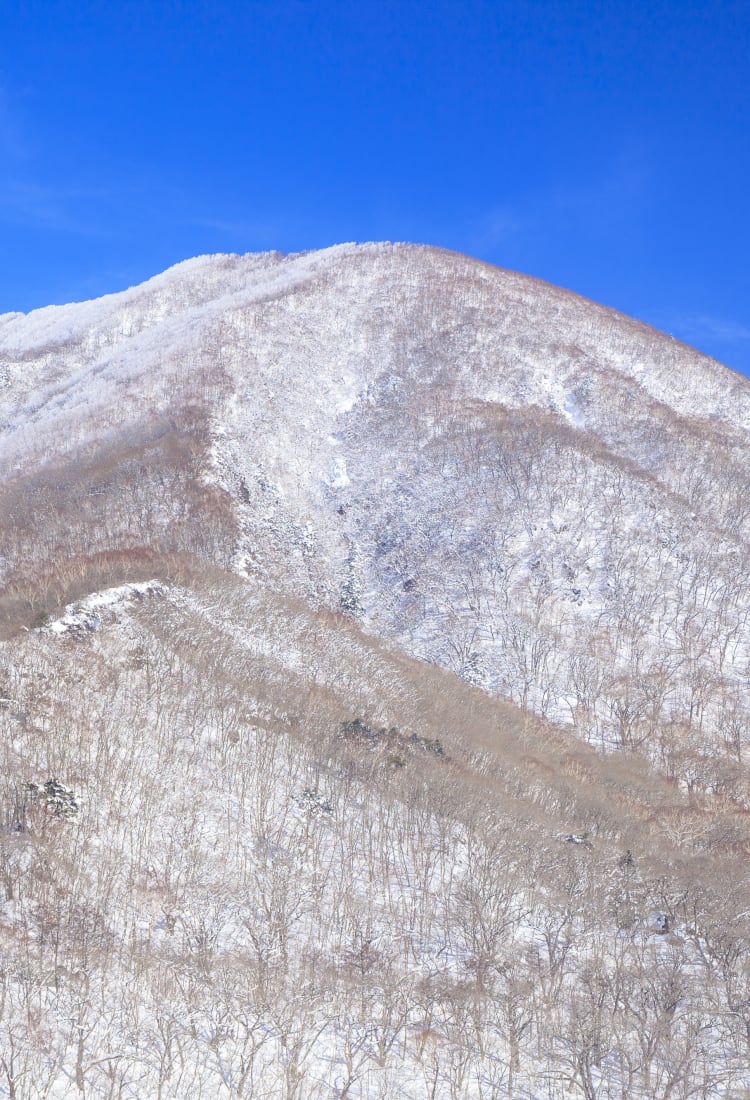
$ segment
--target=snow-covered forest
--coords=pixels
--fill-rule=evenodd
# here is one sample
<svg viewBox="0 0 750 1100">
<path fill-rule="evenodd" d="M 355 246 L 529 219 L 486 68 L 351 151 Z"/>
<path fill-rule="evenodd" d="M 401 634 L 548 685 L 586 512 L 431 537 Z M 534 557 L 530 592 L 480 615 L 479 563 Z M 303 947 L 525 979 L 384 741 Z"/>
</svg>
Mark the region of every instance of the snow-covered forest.
<svg viewBox="0 0 750 1100">
<path fill-rule="evenodd" d="M 750 383 L 666 336 L 548 285 L 435 249 L 374 245 L 292 256 L 202 257 L 109 299 L 0 318 L 0 1097 L 500 1098 L 742 1097 L 750 1094 L 749 718 L 750 508 L 744 465 L 750 429 Z"/>
</svg>

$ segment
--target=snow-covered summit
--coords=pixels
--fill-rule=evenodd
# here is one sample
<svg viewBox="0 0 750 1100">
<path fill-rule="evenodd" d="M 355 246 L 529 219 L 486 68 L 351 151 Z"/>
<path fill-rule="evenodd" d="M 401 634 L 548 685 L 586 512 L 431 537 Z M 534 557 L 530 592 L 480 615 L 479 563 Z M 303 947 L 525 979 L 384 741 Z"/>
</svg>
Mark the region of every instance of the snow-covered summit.
<svg viewBox="0 0 750 1100">
<path fill-rule="evenodd" d="M 449 347 L 462 334 L 461 361 L 454 363 L 465 389 L 477 398 L 503 403 L 531 402 L 561 410 L 575 398 L 575 387 L 594 370 L 615 372 L 640 391 L 687 416 L 716 416 L 747 427 L 750 407 L 746 381 L 664 335 L 605 308 L 538 281 L 439 250 L 409 245 L 346 244 L 319 251 L 285 256 L 279 253 L 203 256 L 180 263 L 139 286 L 95 300 L 4 316 L 0 335 L 0 356 L 21 395 L 50 376 L 59 381 L 74 367 L 85 364 L 93 374 L 126 347 L 153 351 L 147 333 L 158 328 L 157 347 L 194 345 L 197 326 L 204 337 L 222 318 L 281 303 L 293 313 L 314 305 L 314 326 L 335 342 L 329 355 L 315 364 L 323 375 L 336 366 L 338 342 L 376 328 L 396 334 L 408 352 L 410 332 L 418 339 L 438 333 Z M 362 384 L 376 382 L 378 364 L 366 350 L 358 356 Z M 351 322 L 340 332 L 343 312 Z M 263 345 L 256 334 L 251 345 Z M 461 377 L 468 368 L 473 378 Z"/>
</svg>

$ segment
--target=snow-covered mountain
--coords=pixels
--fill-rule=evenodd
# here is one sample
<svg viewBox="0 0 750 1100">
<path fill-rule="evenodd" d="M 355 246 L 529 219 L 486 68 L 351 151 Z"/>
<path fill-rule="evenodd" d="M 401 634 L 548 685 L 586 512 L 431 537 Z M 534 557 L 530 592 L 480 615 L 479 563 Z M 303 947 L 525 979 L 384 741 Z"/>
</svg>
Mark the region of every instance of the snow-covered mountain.
<svg viewBox="0 0 750 1100">
<path fill-rule="evenodd" d="M 15 517 L 2 564 L 7 591 L 18 591 L 68 558 L 138 549 L 198 554 L 267 586 L 354 615 L 369 632 L 576 730 L 599 745 L 648 745 L 673 768 L 685 737 L 704 742 L 710 756 L 748 721 L 750 497 L 745 469 L 750 429 L 750 382 L 652 329 L 551 286 L 453 254 L 415 246 L 365 245 L 298 255 L 212 256 L 188 261 L 132 290 L 91 302 L 0 317 L 0 457 L 6 470 L 6 513 Z M 47 544 L 40 563 L 39 525 Z"/>
<path fill-rule="evenodd" d="M 746 762 L 750 715 L 750 497 L 745 469 L 750 431 L 750 383 L 667 336 L 559 289 L 443 251 L 407 245 L 346 245 L 311 254 L 198 257 L 120 295 L 0 318 L 0 1094 L 30 1100 L 82 1097 L 416 1100 L 604 1100 L 746 1096 L 750 1088 L 750 773 Z"/>
</svg>

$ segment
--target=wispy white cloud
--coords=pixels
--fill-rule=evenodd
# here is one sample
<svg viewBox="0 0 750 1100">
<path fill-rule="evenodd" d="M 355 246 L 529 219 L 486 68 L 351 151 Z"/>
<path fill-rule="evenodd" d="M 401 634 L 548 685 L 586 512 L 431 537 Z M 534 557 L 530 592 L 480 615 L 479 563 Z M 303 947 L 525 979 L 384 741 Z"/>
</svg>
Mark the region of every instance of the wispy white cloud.
<svg viewBox="0 0 750 1100">
<path fill-rule="evenodd" d="M 574 231 L 605 235 L 611 230 L 622 231 L 623 224 L 638 218 L 649 197 L 653 172 L 649 153 L 641 147 L 629 146 L 620 150 L 594 179 L 583 181 L 556 181 L 548 186 L 521 195 L 490 210 L 476 222 L 470 231 L 472 245 L 478 252 L 490 250 L 515 238 L 535 238 Z"/>
<path fill-rule="evenodd" d="M 52 184 L 44 179 L 39 155 L 32 155 L 35 142 L 24 123 L 23 110 L 18 108 L 29 91 L 10 87 L 0 81 L 0 224 L 38 228 L 53 231 L 88 235 L 95 231 L 92 225 L 91 208 L 103 196 L 88 184 L 82 185 L 76 181 L 62 180 Z"/>
<path fill-rule="evenodd" d="M 97 236 L 101 231 L 95 220 L 89 216 L 92 203 L 101 202 L 107 194 L 100 190 L 70 186 L 53 187 L 26 179 L 10 178 L 0 181 L 0 222 L 80 235 Z"/>
<path fill-rule="evenodd" d="M 671 326 L 673 331 L 689 341 L 714 340 L 727 344 L 738 345 L 750 341 L 750 327 L 742 323 L 729 319 L 703 314 L 692 316 L 680 317 L 673 320 Z"/>
<path fill-rule="evenodd" d="M 479 244 L 481 249 L 496 247 L 505 243 L 523 230 L 524 223 L 518 212 L 513 210 L 510 206 L 502 206 L 489 212 L 474 229 L 475 244 Z"/>
<path fill-rule="evenodd" d="M 648 199 L 650 185 L 653 175 L 650 159 L 644 149 L 630 146 L 619 151 L 605 167 L 601 174 L 591 181 L 569 187 L 554 188 L 547 197 L 547 207 L 553 213 L 566 213 L 578 220 L 585 220 L 598 229 L 606 229 L 613 226 L 619 227 L 623 221 L 639 214 Z"/>
<path fill-rule="evenodd" d="M 203 203 L 180 182 L 170 178 L 150 163 L 124 158 L 117 163 L 103 163 L 99 157 L 80 165 L 67 164 L 58 154 L 55 158 L 35 136 L 33 123 L 24 120 L 23 101 L 33 95 L 33 90 L 9 86 L 0 75 L 0 226 L 87 238 L 113 238 L 128 232 L 127 227 L 155 218 L 166 228 L 180 226 L 210 234 L 241 245 L 260 242 L 270 247 L 278 239 L 279 227 L 259 219 L 221 210 L 216 215 L 204 216 Z"/>
<path fill-rule="evenodd" d="M 246 218 L 226 218 L 197 215 L 184 217 L 183 223 L 187 226 L 214 232 L 239 241 L 267 242 L 272 245 L 280 239 L 280 226 L 269 220 Z"/>
<path fill-rule="evenodd" d="M 56 185 L 40 181 L 31 175 L 0 168 L 0 224 L 82 237 L 107 238 L 119 235 L 125 226 L 144 219 L 158 219 L 166 226 L 180 226 L 203 231 L 241 246 L 249 243 L 273 246 L 279 238 L 279 227 L 268 220 L 228 216 L 204 216 L 190 192 L 143 167 L 130 165 L 125 167 L 119 179 L 113 180 L 105 175 L 97 179 L 83 181 L 77 178 L 61 179 Z"/>
<path fill-rule="evenodd" d="M 26 149 L 17 115 L 13 108 L 11 95 L 4 85 L 0 83 L 0 165 L 21 160 L 26 156 Z"/>
</svg>

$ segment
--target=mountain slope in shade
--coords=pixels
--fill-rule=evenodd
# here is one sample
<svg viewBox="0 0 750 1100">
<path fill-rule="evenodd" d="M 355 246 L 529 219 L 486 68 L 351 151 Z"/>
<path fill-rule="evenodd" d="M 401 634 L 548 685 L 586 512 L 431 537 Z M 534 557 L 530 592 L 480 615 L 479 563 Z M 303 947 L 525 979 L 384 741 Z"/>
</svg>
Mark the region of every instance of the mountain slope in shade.
<svg viewBox="0 0 750 1100">
<path fill-rule="evenodd" d="M 186 262 L 132 290 L 87 303 L 4 316 L 0 322 L 0 455 L 6 470 L 4 578 L 9 618 L 46 601 L 33 592 L 43 574 L 52 599 L 78 594 L 64 574 L 103 569 L 116 580 L 123 554 L 135 569 L 138 553 L 202 556 L 269 586 L 349 613 L 377 635 L 605 744 L 648 745 L 675 769 L 684 738 L 705 742 L 707 756 L 736 743 L 747 720 L 749 496 L 745 468 L 750 420 L 750 383 L 650 328 L 546 284 L 445 252 L 412 246 L 366 245 L 287 257 L 276 254 L 205 257 Z"/>
</svg>

